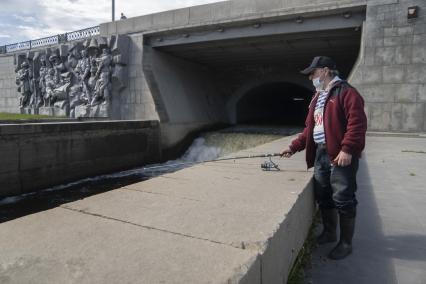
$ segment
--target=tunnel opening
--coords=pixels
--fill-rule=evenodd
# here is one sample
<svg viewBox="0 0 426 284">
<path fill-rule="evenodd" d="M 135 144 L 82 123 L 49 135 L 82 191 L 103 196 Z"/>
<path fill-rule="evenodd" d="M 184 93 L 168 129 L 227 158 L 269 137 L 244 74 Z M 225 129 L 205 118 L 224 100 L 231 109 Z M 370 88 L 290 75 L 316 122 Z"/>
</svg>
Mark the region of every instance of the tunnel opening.
<svg viewBox="0 0 426 284">
<path fill-rule="evenodd" d="M 303 126 L 312 94 L 312 91 L 299 85 L 287 82 L 274 82 L 264 84 L 256 87 L 247 92 L 237 103 L 235 108 L 236 114 L 236 124 L 255 124 L 278 125 Z"/>
<path fill-rule="evenodd" d="M 353 13 L 351 19 L 343 18 L 340 14 L 315 18 L 300 24 L 289 21 L 262 23 L 255 26 L 231 26 L 220 29 L 193 30 L 177 31 L 173 33 L 160 33 L 147 36 L 146 43 L 158 59 L 152 63 L 157 81 L 164 104 L 159 104 L 158 109 L 166 109 L 170 122 L 187 126 L 188 122 L 223 123 L 230 125 L 240 124 L 290 126 L 303 126 L 308 109 L 314 90 L 311 81 L 299 72 L 309 65 L 315 56 L 329 56 L 335 60 L 342 79 L 347 79 L 357 61 L 361 45 L 362 23 L 365 18 L 365 9 Z M 176 107 L 184 102 L 191 102 L 184 107 Z M 164 78 L 161 83 L 158 78 Z"/>
</svg>

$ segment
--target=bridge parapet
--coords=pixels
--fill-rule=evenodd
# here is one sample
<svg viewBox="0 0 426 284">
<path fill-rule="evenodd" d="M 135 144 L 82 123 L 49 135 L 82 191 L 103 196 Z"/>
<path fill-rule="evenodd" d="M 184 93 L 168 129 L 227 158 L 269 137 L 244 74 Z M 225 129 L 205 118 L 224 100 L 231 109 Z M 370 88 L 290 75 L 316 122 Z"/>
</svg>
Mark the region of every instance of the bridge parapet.
<svg viewBox="0 0 426 284">
<path fill-rule="evenodd" d="M 345 10 L 357 7 L 366 7 L 368 0 L 363 0 L 359 1 L 353 0 L 334 1 L 330 0 L 306 1 L 279 1 L 233 0 L 209 4 L 201 5 L 180 9 L 172 10 L 135 17 L 120 21 L 104 23 L 100 24 L 100 34 L 104 36 L 119 33 L 134 33 L 141 32 L 145 33 L 160 32 L 165 32 L 179 29 L 196 28 L 212 25 L 234 25 L 242 21 L 279 20 L 284 18 L 295 19 L 301 15 L 306 14 L 320 15 L 332 11 L 341 10 L 342 14 Z"/>
<path fill-rule="evenodd" d="M 100 30 L 99 26 L 94 26 L 96 27 L 91 27 L 80 30 L 67 33 L 63 34 L 55 35 L 47 37 L 22 42 L 10 44 L 4 46 L 0 46 L 0 54 L 12 53 L 25 50 L 29 50 L 37 48 L 55 45 L 62 43 L 70 42 L 75 40 L 79 40 L 89 38 L 96 36 L 100 34 Z"/>
</svg>

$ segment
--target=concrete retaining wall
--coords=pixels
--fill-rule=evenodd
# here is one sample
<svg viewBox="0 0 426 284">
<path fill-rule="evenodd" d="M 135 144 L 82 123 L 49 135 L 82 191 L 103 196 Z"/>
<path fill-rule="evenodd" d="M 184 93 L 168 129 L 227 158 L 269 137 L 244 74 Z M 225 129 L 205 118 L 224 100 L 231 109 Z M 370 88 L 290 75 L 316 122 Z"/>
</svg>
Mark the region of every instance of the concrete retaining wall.
<svg viewBox="0 0 426 284">
<path fill-rule="evenodd" d="M 420 0 L 391 0 L 383 1 L 369 1 L 367 8 L 367 16 L 364 28 L 364 36 L 362 51 L 359 66 L 355 68 L 351 83 L 358 87 L 366 102 L 366 110 L 368 117 L 370 130 L 383 131 L 412 132 L 422 132 L 426 131 L 426 38 L 426 1 Z M 407 7 L 418 5 L 420 9 L 418 19 L 411 21 L 407 20 Z"/>
<path fill-rule="evenodd" d="M 17 91 L 17 87 L 15 84 L 14 59 L 13 55 L 9 55 L 5 56 L 0 56 L 0 112 L 20 113 L 19 106 L 19 94 Z"/>
<path fill-rule="evenodd" d="M 267 248 L 261 256 L 262 261 L 261 276 L 262 281 L 259 283 L 287 283 L 290 271 L 308 235 L 309 230 L 312 224 L 316 209 L 314 201 L 313 186 L 313 180 L 311 180 L 300 193 L 291 210 L 290 210 L 274 235 L 269 241 Z"/>
<path fill-rule="evenodd" d="M 160 133 L 158 121 L 113 121 L 111 122 L 84 122 L 17 124 L 0 125 L 0 156 L 2 157 L 0 167 L 0 197 L 20 194 L 36 190 L 90 176 L 112 172 L 160 160 L 161 155 L 160 146 Z"/>
<path fill-rule="evenodd" d="M 127 87 L 121 92 L 119 97 L 113 98 L 113 107 L 116 111 L 116 113 L 120 113 L 119 118 L 125 120 L 129 119 L 152 120 L 158 120 L 159 117 L 156 111 L 150 88 L 147 84 L 145 76 L 142 69 L 143 45 L 143 38 L 142 34 L 130 34 L 129 58 L 130 58 L 128 67 L 129 77 Z"/>
<path fill-rule="evenodd" d="M 181 59 L 153 49 L 145 46 L 144 49 L 144 73 L 149 79 L 148 81 L 151 85 L 151 89 L 155 91 L 152 96 L 162 102 L 157 102 L 157 109 L 161 115 L 163 144 L 164 148 L 168 148 L 175 145 L 190 132 L 200 128 L 214 124 L 226 123 L 227 122 L 225 104 L 225 99 L 218 90 L 214 72 L 205 66 Z"/>
</svg>

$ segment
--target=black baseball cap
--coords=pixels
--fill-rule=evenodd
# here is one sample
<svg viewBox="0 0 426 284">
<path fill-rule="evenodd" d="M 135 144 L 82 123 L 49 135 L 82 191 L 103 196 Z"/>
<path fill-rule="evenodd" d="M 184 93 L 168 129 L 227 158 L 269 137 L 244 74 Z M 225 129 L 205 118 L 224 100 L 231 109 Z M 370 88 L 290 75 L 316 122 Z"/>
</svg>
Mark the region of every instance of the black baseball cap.
<svg viewBox="0 0 426 284">
<path fill-rule="evenodd" d="M 317 68 L 323 68 L 327 67 L 331 69 L 336 69 L 336 63 L 330 58 L 326 56 L 315 56 L 310 66 L 305 69 L 301 71 L 302 74 L 307 75 L 311 74 L 314 69 Z"/>
</svg>

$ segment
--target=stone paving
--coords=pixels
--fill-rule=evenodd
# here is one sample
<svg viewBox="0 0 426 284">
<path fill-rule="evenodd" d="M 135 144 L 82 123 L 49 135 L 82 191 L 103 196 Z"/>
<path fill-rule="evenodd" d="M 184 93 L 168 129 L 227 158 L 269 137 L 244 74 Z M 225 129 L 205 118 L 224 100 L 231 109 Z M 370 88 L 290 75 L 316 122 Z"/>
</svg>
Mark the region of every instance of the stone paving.
<svg viewBox="0 0 426 284">
<path fill-rule="evenodd" d="M 307 271 L 306 283 L 320 284 L 324 283 L 331 284 L 369 283 L 382 284 L 426 284 L 426 153 L 406 152 L 404 151 L 426 151 L 426 137 L 421 138 L 399 137 L 395 135 L 384 137 L 367 137 L 366 150 L 360 164 L 360 168 L 358 176 L 358 192 L 357 196 L 359 201 L 357 224 L 353 244 L 354 250 L 352 255 L 341 261 L 333 261 L 326 258 L 327 254 L 335 244 L 332 244 L 317 248 L 313 254 L 313 261 L 312 268 Z"/>
</svg>

